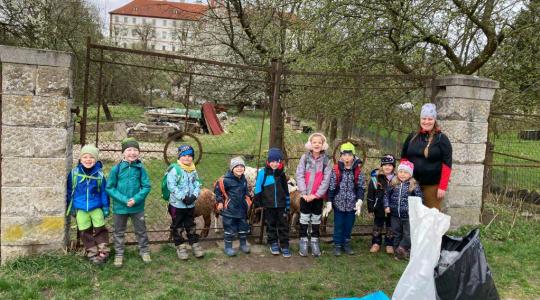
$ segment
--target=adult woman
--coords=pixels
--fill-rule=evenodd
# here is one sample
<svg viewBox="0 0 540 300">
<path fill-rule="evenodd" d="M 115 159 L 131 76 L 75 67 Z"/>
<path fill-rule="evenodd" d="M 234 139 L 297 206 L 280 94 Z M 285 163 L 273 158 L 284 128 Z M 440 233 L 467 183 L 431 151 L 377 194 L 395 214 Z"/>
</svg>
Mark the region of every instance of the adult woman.
<svg viewBox="0 0 540 300">
<path fill-rule="evenodd" d="M 414 165 L 414 177 L 420 184 L 424 197 L 424 204 L 428 207 L 434 207 L 440 210 L 447 189 L 452 167 L 452 147 L 448 138 L 440 129 L 436 121 L 437 116 L 436 107 L 433 103 L 428 103 L 422 106 L 420 121 L 420 129 L 416 132 L 412 132 L 406 139 L 404 143 L 401 155 L 401 159 L 411 161 Z"/>
</svg>

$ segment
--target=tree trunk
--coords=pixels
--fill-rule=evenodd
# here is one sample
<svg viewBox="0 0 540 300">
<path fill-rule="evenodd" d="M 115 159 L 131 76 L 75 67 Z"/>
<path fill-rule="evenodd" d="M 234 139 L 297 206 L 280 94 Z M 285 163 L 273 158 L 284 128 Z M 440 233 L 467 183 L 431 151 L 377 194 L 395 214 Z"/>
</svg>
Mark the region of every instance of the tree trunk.
<svg viewBox="0 0 540 300">
<path fill-rule="evenodd" d="M 330 130 L 329 137 L 330 145 L 334 145 L 334 141 L 336 140 L 337 136 L 337 132 L 338 122 L 337 118 L 332 118 L 332 120 L 330 124 Z"/>
<path fill-rule="evenodd" d="M 321 132 L 323 129 L 324 115 L 322 114 L 317 114 L 316 126 L 316 130 L 319 132 Z"/>
<path fill-rule="evenodd" d="M 112 77 L 107 87 L 107 97 L 103 97 L 103 101 L 102 105 L 105 116 L 107 121 L 113 121 L 113 118 L 110 110 L 108 106 L 108 103 L 112 97 L 113 81 Z"/>
</svg>

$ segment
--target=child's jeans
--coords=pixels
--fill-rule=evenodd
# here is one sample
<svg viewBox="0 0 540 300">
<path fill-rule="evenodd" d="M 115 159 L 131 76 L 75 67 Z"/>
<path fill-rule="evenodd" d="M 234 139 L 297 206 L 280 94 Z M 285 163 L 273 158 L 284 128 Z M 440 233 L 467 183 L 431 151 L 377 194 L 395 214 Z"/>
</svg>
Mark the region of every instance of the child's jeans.
<svg viewBox="0 0 540 300">
<path fill-rule="evenodd" d="M 267 237 L 267 241 L 270 245 L 279 241 L 279 243 L 281 248 L 289 248 L 289 226 L 287 220 L 288 215 L 286 209 L 283 207 L 280 208 L 264 208 L 264 215 Z"/>
<path fill-rule="evenodd" d="M 149 252 L 149 242 L 146 229 L 144 211 L 136 213 L 122 214 L 113 214 L 114 230 L 113 235 L 115 247 L 115 256 L 123 256 L 124 252 L 125 237 L 125 233 L 128 219 L 131 219 L 134 229 L 135 234 L 138 242 L 139 252 L 142 255 Z"/>
<path fill-rule="evenodd" d="M 321 217 L 323 205 L 323 199 L 315 199 L 310 202 L 308 202 L 301 198 L 300 203 L 300 237 L 307 237 L 309 224 L 311 224 L 311 237 L 320 237 L 320 229 Z"/>
<path fill-rule="evenodd" d="M 222 220 L 224 232 L 224 240 L 232 242 L 238 233 L 239 239 L 246 239 L 249 231 L 249 226 L 247 222 L 246 218 L 237 218 L 222 216 Z"/>
<path fill-rule="evenodd" d="M 81 240 L 85 248 L 88 257 L 92 257 L 97 255 L 100 253 L 108 254 L 110 250 L 107 244 L 109 239 L 108 231 L 105 226 L 105 222 L 103 212 L 101 208 L 97 208 L 88 212 L 81 210 L 77 210 L 76 218 Z"/>
<path fill-rule="evenodd" d="M 351 238 L 352 229 L 354 225 L 355 221 L 355 211 L 346 212 L 335 209 L 334 212 L 334 230 L 333 237 L 334 245 L 339 246 L 344 246 L 345 242 L 350 240 Z"/>
<path fill-rule="evenodd" d="M 188 244 L 192 245 L 198 242 L 199 238 L 198 234 L 196 234 L 196 225 L 194 221 L 194 212 L 195 208 L 176 208 L 169 204 L 168 208 L 172 221 L 170 228 L 171 232 L 174 242 L 175 246 L 177 246 L 185 243 L 186 239 L 184 238 L 182 233 L 185 229 L 186 232 Z"/>
<path fill-rule="evenodd" d="M 409 251 L 411 245 L 410 234 L 410 228 L 409 219 L 400 218 L 393 216 L 391 218 L 391 223 L 392 231 L 394 235 L 394 248 L 401 247 Z"/>
<path fill-rule="evenodd" d="M 386 233 L 384 241 L 385 246 L 393 246 L 393 234 L 391 226 L 391 215 L 388 214 L 384 217 L 374 217 L 374 223 L 372 235 L 372 244 L 382 245 L 382 231 L 386 226 Z"/>
</svg>

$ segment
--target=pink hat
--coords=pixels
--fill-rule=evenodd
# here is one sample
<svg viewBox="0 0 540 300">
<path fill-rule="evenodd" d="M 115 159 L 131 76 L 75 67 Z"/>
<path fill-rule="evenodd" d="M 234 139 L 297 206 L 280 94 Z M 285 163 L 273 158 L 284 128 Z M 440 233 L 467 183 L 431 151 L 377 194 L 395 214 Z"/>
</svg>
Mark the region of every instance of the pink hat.
<svg viewBox="0 0 540 300">
<path fill-rule="evenodd" d="M 408 172 L 409 174 L 413 175 L 414 168 L 414 164 L 412 162 L 408 161 L 401 161 L 399 165 L 397 170 L 399 171 L 402 170 Z"/>
</svg>

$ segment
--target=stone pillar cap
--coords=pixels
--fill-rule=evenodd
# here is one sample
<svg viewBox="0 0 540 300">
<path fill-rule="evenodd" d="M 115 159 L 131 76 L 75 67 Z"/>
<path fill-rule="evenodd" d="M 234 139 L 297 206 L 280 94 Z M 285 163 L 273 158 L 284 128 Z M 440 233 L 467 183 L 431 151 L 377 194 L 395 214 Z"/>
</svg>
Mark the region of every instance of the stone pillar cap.
<svg viewBox="0 0 540 300">
<path fill-rule="evenodd" d="M 59 67 L 71 67 L 75 60 L 73 53 L 52 50 L 48 50 L 16 47 L 3 45 L 0 45 L 0 63 L 11 63 Z"/>
<path fill-rule="evenodd" d="M 438 87 L 445 86 L 463 86 L 478 87 L 492 89 L 499 89 L 499 82 L 494 80 L 478 76 L 458 74 L 453 74 L 447 76 L 436 78 L 434 81 L 434 85 Z"/>
</svg>

